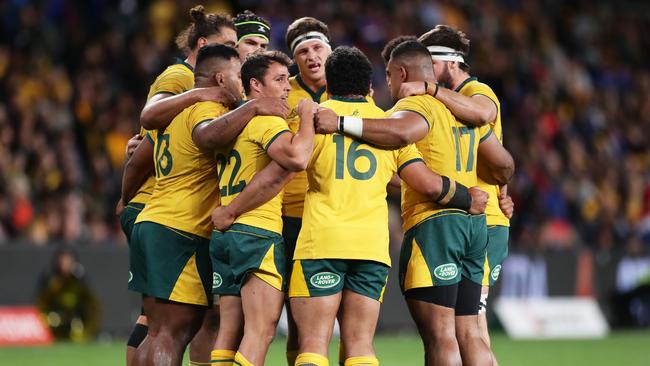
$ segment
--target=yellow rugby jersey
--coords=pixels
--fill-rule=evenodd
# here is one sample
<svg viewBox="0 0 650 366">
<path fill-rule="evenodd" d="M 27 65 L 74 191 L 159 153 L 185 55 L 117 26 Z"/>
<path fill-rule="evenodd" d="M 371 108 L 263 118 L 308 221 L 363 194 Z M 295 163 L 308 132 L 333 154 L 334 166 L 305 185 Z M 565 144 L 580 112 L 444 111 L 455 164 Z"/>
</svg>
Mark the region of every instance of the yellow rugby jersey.
<svg viewBox="0 0 650 366">
<path fill-rule="evenodd" d="M 497 109 L 496 119 L 489 124 L 499 140 L 503 145 L 500 104 L 496 95 L 489 86 L 478 81 L 476 77 L 472 77 L 463 82 L 456 90 L 459 93 L 470 97 L 474 95 L 480 94 L 485 96 L 492 100 L 495 104 Z M 489 185 L 478 177 L 478 186 L 489 194 L 489 199 L 485 210 L 487 225 L 493 225 L 510 226 L 509 220 L 500 209 L 498 201 L 499 189 L 498 185 Z"/>
<path fill-rule="evenodd" d="M 476 165 L 478 144 L 492 132 L 489 126 L 477 127 L 469 127 L 458 121 L 454 116 L 440 101 L 429 95 L 406 97 L 397 102 L 393 109 L 394 112 L 403 111 L 409 111 L 417 113 L 425 119 L 429 126 L 429 133 L 415 145 L 422 155 L 427 166 L 433 171 L 446 176 L 468 187 L 477 186 Z M 432 215 L 440 211 L 453 209 L 447 209 L 415 191 L 403 182 L 402 187 L 402 207 L 403 227 L 405 231 Z"/>
<path fill-rule="evenodd" d="M 322 259 L 327 258 L 371 260 L 390 265 L 389 249 L 388 214 L 386 198 L 386 186 L 394 174 L 410 163 L 423 160 L 414 145 L 395 150 L 387 150 L 375 147 L 349 137 L 337 133 L 333 134 L 315 136 L 314 149 L 307 172 L 309 188 L 306 194 L 302 228 L 298 238 L 293 259 Z M 385 113 L 372 102 L 365 100 L 346 100 L 334 98 L 320 105 L 330 108 L 340 115 L 364 118 L 385 118 Z"/>
<path fill-rule="evenodd" d="M 221 205 L 228 205 L 240 193 L 256 174 L 266 167 L 271 160 L 267 153 L 268 148 L 278 136 L 289 131 L 286 121 L 281 118 L 272 116 L 257 116 L 252 119 L 241 132 L 231 147 L 218 153 L 216 157 L 219 174 Z M 275 232 L 281 235 L 282 231 L 282 192 L 275 197 L 261 206 L 238 217 L 235 222 Z"/>
<path fill-rule="evenodd" d="M 193 68 L 185 62 L 180 62 L 169 66 L 159 75 L 151 86 L 146 100 L 151 99 L 155 94 L 166 93 L 177 95 L 193 88 L 194 80 Z M 155 182 L 155 176 L 150 176 L 142 185 L 138 190 L 136 194 L 130 202 L 146 204 L 151 196 Z M 140 128 L 140 136 L 145 137 L 147 131 L 143 128 Z"/>
<path fill-rule="evenodd" d="M 154 142 L 154 156 L 156 181 L 151 198 L 135 222 L 149 221 L 208 238 L 213 228 L 211 221 L 211 212 L 219 203 L 219 192 L 216 165 L 214 153 L 201 151 L 192 141 L 192 132 L 195 126 L 204 121 L 213 119 L 229 111 L 223 104 L 213 102 L 199 102 L 187 108 L 174 118 L 168 127 L 163 131 L 149 131 L 148 135 Z"/>
<path fill-rule="evenodd" d="M 298 74 L 290 79 L 291 90 L 288 96 L 289 112 L 287 122 L 291 131 L 296 134 L 300 124 L 300 119 L 297 114 L 296 109 L 299 103 L 303 99 L 310 99 L 318 103 L 325 102 L 328 98 L 325 86 L 315 93 L 308 87 L 304 83 Z M 282 210 L 283 216 L 293 217 L 298 218 L 302 217 L 305 195 L 308 183 L 306 174 L 304 171 L 296 174 L 294 178 L 285 186 L 284 191 Z"/>
</svg>

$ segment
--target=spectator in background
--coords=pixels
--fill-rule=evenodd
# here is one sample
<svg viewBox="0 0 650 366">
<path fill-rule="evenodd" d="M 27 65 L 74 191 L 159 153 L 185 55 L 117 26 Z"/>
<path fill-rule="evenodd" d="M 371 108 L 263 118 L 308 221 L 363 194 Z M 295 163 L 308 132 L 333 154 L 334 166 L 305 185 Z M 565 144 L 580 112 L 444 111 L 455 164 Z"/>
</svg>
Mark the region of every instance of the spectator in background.
<svg viewBox="0 0 650 366">
<path fill-rule="evenodd" d="M 86 341 L 93 338 L 98 328 L 100 316 L 99 305 L 89 286 L 85 283 L 83 266 L 77 261 L 73 252 L 67 248 L 61 248 L 55 252 L 52 273 L 45 275 L 42 279 L 37 301 L 37 306 L 44 316 L 56 340 Z"/>
</svg>

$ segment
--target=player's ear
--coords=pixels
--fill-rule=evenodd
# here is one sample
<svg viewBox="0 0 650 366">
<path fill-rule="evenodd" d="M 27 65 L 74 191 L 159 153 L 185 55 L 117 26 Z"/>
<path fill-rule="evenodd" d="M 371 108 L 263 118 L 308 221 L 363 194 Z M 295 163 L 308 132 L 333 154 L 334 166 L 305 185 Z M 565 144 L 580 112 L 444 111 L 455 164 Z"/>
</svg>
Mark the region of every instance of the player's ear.
<svg viewBox="0 0 650 366">
<path fill-rule="evenodd" d="M 406 81 L 408 77 L 408 72 L 405 67 L 401 67 L 399 68 L 400 74 L 400 78 L 402 82 L 406 82 Z"/>
<path fill-rule="evenodd" d="M 225 75 L 222 73 L 215 73 L 214 76 L 215 81 L 217 84 L 217 86 L 224 86 L 225 84 Z"/>
<path fill-rule="evenodd" d="M 208 40 L 204 37 L 200 37 L 197 41 L 197 50 L 201 49 L 203 47 L 208 44 Z"/>
<path fill-rule="evenodd" d="M 250 80 L 250 84 L 251 90 L 255 90 L 256 92 L 260 92 L 261 85 L 260 81 L 255 78 L 251 78 Z"/>
</svg>

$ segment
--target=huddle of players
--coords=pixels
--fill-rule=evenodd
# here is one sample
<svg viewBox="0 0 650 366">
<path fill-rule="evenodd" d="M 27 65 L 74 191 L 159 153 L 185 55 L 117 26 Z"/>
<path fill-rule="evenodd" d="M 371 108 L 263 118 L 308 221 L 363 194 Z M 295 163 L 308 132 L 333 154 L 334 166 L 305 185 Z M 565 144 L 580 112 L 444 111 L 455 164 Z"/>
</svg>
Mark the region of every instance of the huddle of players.
<svg viewBox="0 0 650 366">
<path fill-rule="evenodd" d="M 128 161 L 124 172 L 122 202 L 128 202 L 120 217 L 129 241 L 131 263 L 129 288 L 141 293 L 149 327 L 128 343 L 136 348 L 133 365 L 179 365 L 186 345 L 207 343 L 212 352 L 189 350 L 192 364 L 262 365 L 285 302 L 291 318 L 287 354 L 289 365 L 327 365 L 327 348 L 337 316 L 341 326 L 340 363 L 347 365 L 378 365 L 372 343 L 389 269 L 386 186 L 400 177 L 405 236 L 400 262 L 400 283 L 425 345 L 426 364 L 495 364 L 478 321 L 483 277 L 497 280 L 499 268 L 489 251 L 485 209 L 503 218 L 512 213 L 511 200 L 498 190 L 513 176 L 513 160 L 501 145 L 498 99 L 487 86 L 467 76 L 453 93 L 437 84 L 436 80 L 452 86 L 459 70 L 465 72 L 468 43 L 462 33 L 440 26 L 416 40 L 394 40 L 384 50 L 388 83 L 396 105 L 387 113 L 377 107 L 369 96 L 372 68 L 366 56 L 356 48 L 342 47 L 331 50 L 327 25 L 313 18 L 300 18 L 290 25 L 285 38 L 300 72 L 289 78 L 290 58 L 277 51 L 246 52 L 266 47 L 270 34 L 269 23 L 251 13 L 240 15 L 232 28 L 226 16 L 203 13 L 202 6 L 191 10 L 194 23 L 182 37 L 187 40 L 188 56 L 184 63 L 168 67 L 154 83 L 141 117 L 143 138 Z M 207 308 L 218 309 L 219 328 L 213 345 Z M 471 115 L 472 111 L 481 108 L 486 99 L 495 113 Z M 462 46 L 449 48 L 445 37 L 457 40 Z M 241 99 L 242 85 L 248 101 L 234 109 Z M 483 191 L 478 189 L 477 170 L 483 179 Z M 219 295 L 218 306 L 212 307 L 212 294 Z M 449 106 L 440 102 L 448 92 Z M 507 228 L 505 242 L 497 243 L 507 251 Z"/>
</svg>

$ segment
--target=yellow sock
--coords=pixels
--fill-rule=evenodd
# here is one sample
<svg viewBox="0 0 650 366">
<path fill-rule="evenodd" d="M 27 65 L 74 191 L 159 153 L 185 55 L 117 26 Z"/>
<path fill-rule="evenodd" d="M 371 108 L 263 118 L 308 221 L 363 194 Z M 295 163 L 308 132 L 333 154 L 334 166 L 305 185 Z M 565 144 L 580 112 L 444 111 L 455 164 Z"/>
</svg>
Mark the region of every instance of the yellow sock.
<svg viewBox="0 0 650 366">
<path fill-rule="evenodd" d="M 287 363 L 288 366 L 294 366 L 298 355 L 298 350 L 293 350 L 289 351 L 286 351 L 286 355 Z"/>
<path fill-rule="evenodd" d="M 238 351 L 235 355 L 234 361 L 234 365 L 241 366 L 255 366 L 254 364 L 250 362 L 239 352 Z"/>
<path fill-rule="evenodd" d="M 302 353 L 297 356 L 295 363 L 295 366 L 329 366 L 329 360 L 324 356 L 319 354 L 313 353 Z"/>
<path fill-rule="evenodd" d="M 211 352 L 211 364 L 221 366 L 233 366 L 236 351 L 232 350 L 224 350 L 216 349 Z"/>
<path fill-rule="evenodd" d="M 374 366 L 378 366 L 379 362 L 377 358 L 376 357 L 364 356 L 357 356 L 355 357 L 351 357 L 346 359 L 344 365 L 347 366 L 358 366 L 363 365 Z"/>
</svg>

